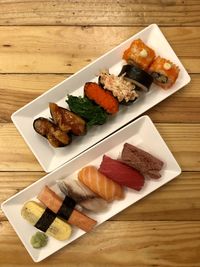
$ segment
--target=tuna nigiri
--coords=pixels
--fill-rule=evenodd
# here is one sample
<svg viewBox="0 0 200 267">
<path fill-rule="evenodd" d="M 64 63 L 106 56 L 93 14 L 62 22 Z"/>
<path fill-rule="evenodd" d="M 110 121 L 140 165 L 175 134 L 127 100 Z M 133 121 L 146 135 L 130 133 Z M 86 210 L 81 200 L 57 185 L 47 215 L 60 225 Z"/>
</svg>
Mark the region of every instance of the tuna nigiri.
<svg viewBox="0 0 200 267">
<path fill-rule="evenodd" d="M 138 191 L 143 187 L 144 183 L 144 176 L 139 173 L 138 171 L 131 167 L 117 160 L 115 160 L 105 155 L 104 154 L 99 170 L 100 172 L 117 183 L 121 184 L 120 185 L 129 187 Z"/>
<path fill-rule="evenodd" d="M 104 175 L 99 172 L 96 167 L 92 166 L 85 166 L 78 174 L 78 179 L 84 184 L 91 190 L 100 196 L 104 199 L 108 201 L 111 201 L 117 199 L 122 199 L 123 197 L 123 190 L 121 186 L 113 181 L 109 179 Z"/>
</svg>

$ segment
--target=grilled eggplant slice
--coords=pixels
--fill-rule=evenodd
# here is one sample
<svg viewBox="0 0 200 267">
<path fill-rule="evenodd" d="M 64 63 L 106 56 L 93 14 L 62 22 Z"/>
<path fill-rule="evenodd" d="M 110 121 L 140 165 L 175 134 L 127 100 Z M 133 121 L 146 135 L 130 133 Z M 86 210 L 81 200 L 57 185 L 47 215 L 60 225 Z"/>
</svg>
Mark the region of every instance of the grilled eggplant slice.
<svg viewBox="0 0 200 267">
<path fill-rule="evenodd" d="M 54 122 L 62 131 L 70 131 L 75 135 L 79 136 L 80 135 L 84 135 L 86 132 L 86 122 L 80 117 L 74 113 L 64 108 L 58 106 L 57 104 L 53 103 L 49 103 L 50 112 Z"/>
<path fill-rule="evenodd" d="M 40 117 L 33 121 L 33 127 L 37 133 L 47 138 L 50 144 L 54 147 L 62 147 L 67 145 L 71 142 L 71 138 L 67 133 L 60 130 L 58 126 L 56 125 L 51 121 L 45 118 L 41 117 Z"/>
</svg>

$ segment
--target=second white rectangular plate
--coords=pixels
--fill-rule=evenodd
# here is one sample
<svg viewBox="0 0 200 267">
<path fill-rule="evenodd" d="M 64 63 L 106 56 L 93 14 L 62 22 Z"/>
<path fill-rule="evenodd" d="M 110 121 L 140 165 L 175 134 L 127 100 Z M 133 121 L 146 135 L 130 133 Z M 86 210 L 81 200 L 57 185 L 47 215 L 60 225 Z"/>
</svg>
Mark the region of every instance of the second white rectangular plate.
<svg viewBox="0 0 200 267">
<path fill-rule="evenodd" d="M 13 114 L 12 119 L 15 125 L 36 157 L 43 168 L 46 172 L 50 172 L 73 158 L 104 138 L 134 119 L 187 84 L 191 80 L 188 74 L 157 25 L 153 24 L 146 28 L 101 57 L 64 81 L 42 95 Z M 83 95 L 83 87 L 86 82 L 93 81 L 98 81 L 96 76 L 100 71 L 100 70 L 105 68 L 109 69 L 111 73 L 118 75 L 124 63 L 122 57 L 124 51 L 131 43 L 135 38 L 140 38 L 148 45 L 155 50 L 156 54 L 166 58 L 178 65 L 180 69 L 180 74 L 175 84 L 168 90 L 164 90 L 153 84 L 151 87 L 150 91 L 130 106 L 122 106 L 121 104 L 120 111 L 114 116 L 110 116 L 109 120 L 103 125 L 92 127 L 85 136 L 73 138 L 72 142 L 68 147 L 54 149 L 43 136 L 42 137 L 35 132 L 33 128 L 33 120 L 41 116 L 48 118 L 50 117 L 48 105 L 49 102 L 54 102 L 63 107 L 67 108 L 66 100 L 67 94 L 71 94 L 79 96 Z"/>
<path fill-rule="evenodd" d="M 21 217 L 21 210 L 24 203 L 36 197 L 41 190 L 46 185 L 52 187 L 54 191 L 57 191 L 56 180 L 65 177 L 77 178 L 77 172 L 83 167 L 87 165 L 92 165 L 99 167 L 103 155 L 105 154 L 115 159 L 119 157 L 125 142 L 132 144 L 148 152 L 162 160 L 164 162 L 164 166 L 161 172 L 162 177 L 157 180 L 147 180 L 142 190 L 138 192 L 134 190 L 126 188 L 125 193 L 125 197 L 123 200 L 111 202 L 105 211 L 98 214 L 92 213 L 88 215 L 97 220 L 98 225 L 102 223 L 121 211 L 171 180 L 181 173 L 181 170 L 179 166 L 152 122 L 147 116 L 143 116 L 99 143 L 95 145 L 90 149 L 75 158 L 50 174 L 49 174 L 9 199 L 2 204 L 2 209 L 32 258 L 36 262 L 40 261 L 67 245 L 85 233 L 81 230 L 74 227 L 72 236 L 65 242 L 58 241 L 50 237 L 47 246 L 41 249 L 35 249 L 31 246 L 30 241 L 31 236 L 36 232 L 36 229 Z"/>
</svg>

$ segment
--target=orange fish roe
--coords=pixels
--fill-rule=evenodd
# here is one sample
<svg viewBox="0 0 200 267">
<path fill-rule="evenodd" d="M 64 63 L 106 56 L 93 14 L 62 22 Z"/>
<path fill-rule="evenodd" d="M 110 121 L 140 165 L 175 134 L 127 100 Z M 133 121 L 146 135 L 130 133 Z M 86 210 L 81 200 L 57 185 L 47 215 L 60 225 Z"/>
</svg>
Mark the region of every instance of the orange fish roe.
<svg viewBox="0 0 200 267">
<path fill-rule="evenodd" d="M 149 47 L 145 44 L 143 42 L 141 39 L 136 39 L 138 40 L 134 40 L 128 49 L 124 51 L 123 58 L 124 59 L 128 62 L 132 61 L 134 63 L 143 69 L 146 70 L 149 66 L 155 57 L 155 53 L 154 50 Z"/>
<path fill-rule="evenodd" d="M 84 89 L 84 93 L 86 97 L 87 97 L 106 110 L 108 113 L 113 114 L 117 113 L 119 109 L 119 104 L 116 98 L 109 92 L 105 90 L 100 86 L 97 83 L 89 82 L 85 84 Z"/>
<path fill-rule="evenodd" d="M 169 60 L 162 58 L 159 55 L 153 62 L 149 68 L 149 72 L 152 76 L 154 78 L 154 82 L 158 85 L 164 89 L 167 89 L 171 87 L 175 82 L 178 76 L 179 72 L 180 71 L 178 66 L 177 66 Z"/>
</svg>

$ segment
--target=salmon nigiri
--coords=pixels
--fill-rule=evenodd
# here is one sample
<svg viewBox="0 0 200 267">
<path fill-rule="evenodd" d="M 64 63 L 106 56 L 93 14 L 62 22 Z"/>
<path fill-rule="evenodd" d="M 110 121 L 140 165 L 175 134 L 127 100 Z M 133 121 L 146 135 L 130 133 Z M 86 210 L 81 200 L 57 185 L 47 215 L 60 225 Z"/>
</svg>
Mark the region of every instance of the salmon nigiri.
<svg viewBox="0 0 200 267">
<path fill-rule="evenodd" d="M 111 201 L 117 199 L 122 199 L 123 197 L 123 190 L 121 186 L 108 178 L 104 175 L 99 172 L 96 167 L 92 166 L 85 166 L 78 174 L 78 179 L 91 190 L 100 196 L 104 199 L 108 201 Z"/>
</svg>

